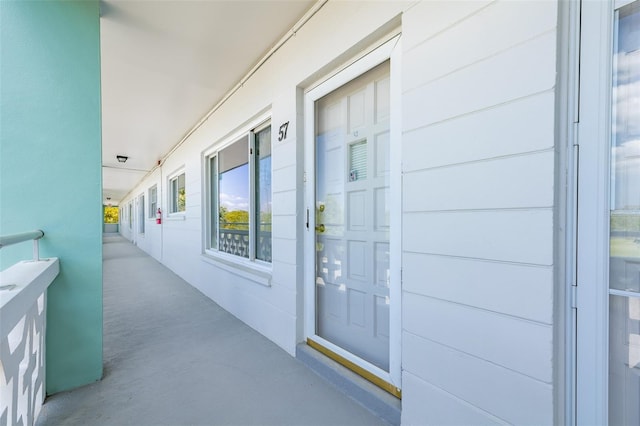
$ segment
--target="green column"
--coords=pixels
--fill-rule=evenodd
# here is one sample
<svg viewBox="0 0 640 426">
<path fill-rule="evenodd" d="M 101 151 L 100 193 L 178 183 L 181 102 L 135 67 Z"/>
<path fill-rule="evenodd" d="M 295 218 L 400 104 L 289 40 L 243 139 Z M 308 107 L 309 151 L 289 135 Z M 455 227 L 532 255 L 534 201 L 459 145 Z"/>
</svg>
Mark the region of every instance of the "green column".
<svg viewBox="0 0 640 426">
<path fill-rule="evenodd" d="M 99 1 L 22 1 L 0 0 L 0 234 L 4 235 L 41 228 L 46 234 L 40 245 L 40 256 L 59 257 L 61 273 L 48 290 L 47 341 L 47 394 L 77 387 L 100 379 L 102 375 L 102 240 L 100 58 Z M 19 260 L 31 258 L 31 244 L 24 243 L 0 250 L 0 268 L 4 269 Z"/>
</svg>

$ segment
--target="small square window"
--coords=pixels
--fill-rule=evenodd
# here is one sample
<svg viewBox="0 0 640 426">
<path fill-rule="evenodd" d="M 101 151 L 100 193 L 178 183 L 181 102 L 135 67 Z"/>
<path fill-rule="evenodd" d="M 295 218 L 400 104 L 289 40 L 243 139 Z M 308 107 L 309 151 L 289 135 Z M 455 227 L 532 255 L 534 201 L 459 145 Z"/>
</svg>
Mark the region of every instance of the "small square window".
<svg viewBox="0 0 640 426">
<path fill-rule="evenodd" d="M 149 189 L 149 196 L 148 194 L 149 200 L 149 208 L 148 217 L 151 218 L 155 218 L 157 211 L 158 206 L 157 203 L 157 186 L 154 185 L 154 186 Z"/>
<path fill-rule="evenodd" d="M 178 175 L 177 175 L 169 180 L 170 195 L 169 204 L 169 213 L 175 213 L 184 212 L 186 208 L 185 176 L 184 172 Z"/>
</svg>

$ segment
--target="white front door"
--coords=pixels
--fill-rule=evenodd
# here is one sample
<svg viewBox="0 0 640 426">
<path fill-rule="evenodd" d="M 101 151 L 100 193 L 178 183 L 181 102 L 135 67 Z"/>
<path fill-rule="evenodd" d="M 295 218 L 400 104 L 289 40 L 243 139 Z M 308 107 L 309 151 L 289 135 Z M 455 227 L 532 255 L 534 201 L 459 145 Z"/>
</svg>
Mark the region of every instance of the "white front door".
<svg viewBox="0 0 640 426">
<path fill-rule="evenodd" d="M 333 79 L 307 95 L 307 124 L 309 129 L 307 151 L 307 218 L 308 228 L 306 244 L 306 333 L 308 340 L 356 366 L 355 370 L 387 390 L 399 397 L 399 305 L 393 306 L 399 302 L 399 281 L 392 265 L 398 266 L 399 254 L 394 255 L 393 244 L 400 228 L 393 225 L 399 215 L 392 205 L 398 186 L 393 173 L 397 171 L 391 152 L 392 130 L 390 62 L 387 57 L 364 69 L 347 71 L 348 77 L 343 73 L 338 83 Z M 388 50 L 395 44 L 387 43 Z"/>
<path fill-rule="evenodd" d="M 352 353 L 385 371 L 389 371 L 389 206 L 388 202 L 389 182 L 389 66 L 385 63 L 337 90 L 316 101 L 315 172 L 316 242 L 316 335 Z"/>
<path fill-rule="evenodd" d="M 619 1 L 586 2 L 582 4 L 580 111 L 578 131 L 579 155 L 578 191 L 577 324 L 576 418 L 578 424 L 640 425 L 640 1 Z"/>
</svg>

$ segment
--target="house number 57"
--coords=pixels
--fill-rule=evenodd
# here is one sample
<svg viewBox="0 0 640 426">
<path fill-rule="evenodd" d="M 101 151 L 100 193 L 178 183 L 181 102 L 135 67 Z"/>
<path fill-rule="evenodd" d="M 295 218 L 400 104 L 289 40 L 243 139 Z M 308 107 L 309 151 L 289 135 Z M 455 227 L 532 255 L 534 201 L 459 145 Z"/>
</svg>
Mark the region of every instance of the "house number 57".
<svg viewBox="0 0 640 426">
<path fill-rule="evenodd" d="M 279 134 L 278 141 L 282 141 L 287 138 L 287 133 L 289 122 L 286 122 L 279 127 Z"/>
</svg>

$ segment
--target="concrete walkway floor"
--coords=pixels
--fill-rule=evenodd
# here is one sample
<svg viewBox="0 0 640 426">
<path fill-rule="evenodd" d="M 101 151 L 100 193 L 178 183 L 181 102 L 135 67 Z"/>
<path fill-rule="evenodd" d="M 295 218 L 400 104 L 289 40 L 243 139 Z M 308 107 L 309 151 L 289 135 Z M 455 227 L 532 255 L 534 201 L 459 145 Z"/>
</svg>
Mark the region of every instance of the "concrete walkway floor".
<svg viewBox="0 0 640 426">
<path fill-rule="evenodd" d="M 121 237 L 104 237 L 104 377 L 101 381 L 75 390 L 54 395 L 46 400 L 37 425 L 371 425 L 383 425 L 387 423 L 364 408 L 264 337 L 231 315 L 155 260 Z"/>
</svg>

